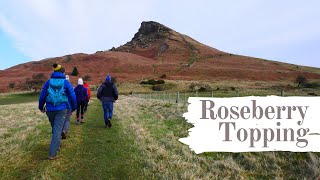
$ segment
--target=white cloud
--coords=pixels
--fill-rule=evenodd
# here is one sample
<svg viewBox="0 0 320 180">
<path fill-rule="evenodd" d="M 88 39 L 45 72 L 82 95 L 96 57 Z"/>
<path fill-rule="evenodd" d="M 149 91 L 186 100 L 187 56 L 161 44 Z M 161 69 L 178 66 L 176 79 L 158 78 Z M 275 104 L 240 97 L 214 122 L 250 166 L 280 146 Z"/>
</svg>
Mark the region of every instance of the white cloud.
<svg viewBox="0 0 320 180">
<path fill-rule="evenodd" d="M 21 3 L 23 3 L 25 8 L 29 9 L 31 13 L 33 13 L 38 17 L 44 19 L 45 21 L 49 20 L 53 20 L 59 15 L 60 11 L 59 5 L 56 0 L 28 0 L 26 1 L 21 1 Z"/>
<path fill-rule="evenodd" d="M 145 14 L 150 11 L 150 6 L 153 5 L 146 0 L 137 2 L 129 1 L 116 1 L 110 2 L 101 0 L 91 1 L 80 0 L 58 1 L 50 0 L 46 1 L 38 0 L 23 0 L 18 3 L 16 2 L 8 3 L 6 7 L 10 8 L 7 13 L 10 18 L 10 24 L 7 17 L 1 16 L 3 23 L 2 28 L 15 39 L 15 41 L 20 43 L 19 49 L 34 60 L 39 60 L 48 57 L 65 55 L 65 54 L 81 52 L 88 53 L 92 53 L 98 50 L 105 50 L 114 46 L 118 46 L 129 40 L 137 29 Z M 142 8 L 139 10 L 134 7 Z"/>
<path fill-rule="evenodd" d="M 0 26 L 3 31 L 4 29 L 4 31 L 12 36 L 13 36 L 18 39 L 18 38 L 22 37 L 21 36 L 19 32 L 4 16 L 0 14 Z"/>
</svg>

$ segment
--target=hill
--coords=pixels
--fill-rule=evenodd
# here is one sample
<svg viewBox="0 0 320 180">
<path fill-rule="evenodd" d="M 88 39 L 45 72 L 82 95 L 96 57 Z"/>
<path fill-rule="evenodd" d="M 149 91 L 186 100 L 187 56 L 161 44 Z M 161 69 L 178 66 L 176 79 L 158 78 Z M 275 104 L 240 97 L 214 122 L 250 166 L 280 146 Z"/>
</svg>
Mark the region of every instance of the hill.
<svg viewBox="0 0 320 180">
<path fill-rule="evenodd" d="M 77 78 L 86 76 L 91 78 L 90 84 L 98 84 L 103 81 L 107 72 L 121 82 L 135 82 L 147 78 L 158 78 L 165 75 L 166 79 L 177 80 L 206 80 L 210 81 L 221 80 L 262 81 L 293 81 L 298 75 L 302 75 L 309 79 L 320 79 L 320 68 L 306 67 L 262 59 L 238 55 L 233 54 L 221 51 L 203 44 L 186 35 L 181 34 L 157 22 L 150 21 L 148 22 L 142 22 L 138 31 L 131 40 L 122 46 L 105 51 L 99 51 L 93 54 L 76 54 L 30 62 L 18 65 L 2 71 L 0 71 L 0 82 L 3 86 L 0 89 L 3 92 L 9 90 L 9 85 L 14 83 L 15 88 L 22 88 L 27 78 L 31 79 L 33 75 L 42 73 L 48 78 L 52 71 L 52 64 L 57 63 L 61 64 L 67 69 L 67 74 L 71 74 L 73 67 L 77 67 L 79 71 L 79 76 L 75 78 L 71 78 L 74 84 Z"/>
</svg>

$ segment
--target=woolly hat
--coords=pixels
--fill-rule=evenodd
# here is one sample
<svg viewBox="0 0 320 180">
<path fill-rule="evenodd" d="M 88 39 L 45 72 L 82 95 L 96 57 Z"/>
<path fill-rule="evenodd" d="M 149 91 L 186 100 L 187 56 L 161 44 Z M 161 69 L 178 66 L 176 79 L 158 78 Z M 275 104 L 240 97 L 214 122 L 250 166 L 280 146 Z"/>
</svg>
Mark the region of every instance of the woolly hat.
<svg viewBox="0 0 320 180">
<path fill-rule="evenodd" d="M 66 80 L 68 80 L 69 82 L 70 78 L 69 80 L 69 75 L 66 75 Z"/>
<path fill-rule="evenodd" d="M 106 82 L 111 82 L 111 77 L 112 76 L 108 75 L 106 77 Z"/>
<path fill-rule="evenodd" d="M 57 64 L 53 64 L 54 72 L 59 72 L 64 73 L 65 71 L 65 70 L 62 66 Z"/>
<path fill-rule="evenodd" d="M 83 85 L 83 80 L 84 79 L 80 78 L 78 80 L 78 85 Z"/>
</svg>

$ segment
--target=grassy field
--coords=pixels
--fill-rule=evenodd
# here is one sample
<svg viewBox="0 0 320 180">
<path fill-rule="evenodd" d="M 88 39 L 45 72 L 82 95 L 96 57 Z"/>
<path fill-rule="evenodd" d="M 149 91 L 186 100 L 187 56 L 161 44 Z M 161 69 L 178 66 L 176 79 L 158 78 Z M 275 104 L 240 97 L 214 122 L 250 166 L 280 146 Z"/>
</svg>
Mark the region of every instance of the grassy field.
<svg viewBox="0 0 320 180">
<path fill-rule="evenodd" d="M 185 122 L 181 115 L 185 112 L 185 107 L 167 103 L 163 101 L 142 99 L 128 96 L 122 96 L 115 104 L 115 115 L 112 129 L 104 128 L 102 109 L 99 100 L 92 100 L 85 118 L 87 123 L 75 126 L 73 115 L 68 138 L 62 141 L 62 147 L 59 152 L 57 160 L 51 161 L 47 160 L 51 131 L 49 123 L 46 116 L 38 111 L 36 102 L 0 106 L 0 141 L 2 145 L 0 151 L 0 179 L 128 179 L 206 179 L 229 178 L 235 179 L 246 178 L 263 179 L 276 177 L 289 179 L 298 178 L 317 179 L 320 174 L 320 153 L 263 152 L 259 153 L 205 153 L 198 155 L 192 152 L 189 148 L 178 141 L 179 138 L 187 136 L 191 125 Z"/>
<path fill-rule="evenodd" d="M 112 129 L 105 129 L 102 116 L 102 109 L 97 100 L 92 102 L 90 109 L 86 116 L 86 123 L 82 125 L 76 126 L 73 117 L 68 140 L 67 139 L 62 142 L 62 147 L 59 153 L 59 159 L 55 161 L 47 161 L 48 151 L 48 147 L 50 142 L 51 130 L 46 116 L 37 110 L 37 103 L 30 103 L 15 105 L 6 105 L 2 106 L 1 114 L 7 113 L 7 118 L 1 120 L 1 125 L 3 124 L 5 128 L 1 130 L 1 144 L 3 144 L 0 157 L 0 177 L 7 179 L 17 178 L 20 179 L 30 178 L 61 179 L 69 178 L 76 179 L 95 179 L 105 177 L 119 179 L 125 179 L 142 176 L 140 166 L 140 156 L 134 155 L 138 153 L 137 148 L 133 145 L 133 139 L 129 137 L 123 136 L 122 131 L 124 131 L 120 125 L 115 123 Z M 22 109 L 26 110 L 21 114 L 14 113 Z M 113 119 L 116 122 L 117 118 Z"/>
<path fill-rule="evenodd" d="M 258 96 L 275 95 L 280 95 L 282 89 L 284 90 L 286 95 L 291 96 L 308 96 L 314 94 L 320 96 L 320 87 L 312 88 L 296 88 L 297 84 L 290 82 L 285 81 L 269 82 L 262 82 L 256 81 L 252 82 L 248 81 L 238 81 L 234 80 L 226 81 L 220 80 L 222 81 L 183 81 L 165 80 L 165 84 L 159 85 L 163 91 L 152 91 L 152 85 L 143 85 L 136 83 L 118 83 L 118 90 L 123 94 L 127 94 L 131 93 L 140 94 L 159 93 L 161 94 L 164 92 L 168 93 L 171 92 L 187 92 L 191 95 L 195 96 L 196 92 L 190 88 L 191 84 L 195 83 L 208 86 L 207 92 L 200 93 L 211 98 L 211 91 L 213 91 L 215 97 L 232 97 L 236 96 L 236 92 L 238 92 L 240 96 L 249 96 L 254 95 Z M 312 82 L 320 84 L 319 80 L 317 81 L 313 80 Z"/>
<path fill-rule="evenodd" d="M 24 103 L 28 102 L 37 101 L 39 97 L 39 93 L 36 93 L 34 94 L 30 92 L 26 92 L 22 93 L 15 93 L 0 95 L 0 105 L 15 104 L 20 103 Z"/>
<path fill-rule="evenodd" d="M 219 97 L 217 98 L 224 97 L 232 97 L 255 96 L 270 96 L 272 95 L 281 96 L 281 90 L 276 90 L 256 89 L 249 89 L 245 90 L 217 90 L 202 92 L 179 92 L 179 96 L 177 92 L 160 92 L 138 93 L 134 93 L 133 96 L 139 98 L 146 99 L 150 99 L 157 100 L 170 103 L 176 103 L 176 100 L 178 100 L 178 103 L 185 104 L 187 104 L 188 98 L 191 97 Z M 306 89 L 298 89 L 284 90 L 284 96 L 315 96 L 320 95 L 320 90 L 318 89 L 308 89 L 304 88 Z"/>
</svg>

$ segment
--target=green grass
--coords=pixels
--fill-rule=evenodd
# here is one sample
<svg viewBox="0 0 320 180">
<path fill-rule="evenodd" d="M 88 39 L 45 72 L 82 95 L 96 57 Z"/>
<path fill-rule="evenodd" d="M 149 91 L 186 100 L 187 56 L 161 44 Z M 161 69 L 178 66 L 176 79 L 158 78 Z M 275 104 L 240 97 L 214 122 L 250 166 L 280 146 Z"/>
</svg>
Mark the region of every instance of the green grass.
<svg viewBox="0 0 320 180">
<path fill-rule="evenodd" d="M 243 90 L 245 89 L 233 90 L 223 89 L 221 90 L 206 91 L 192 92 L 179 92 L 179 103 L 183 103 L 188 100 L 189 97 L 212 97 L 217 98 L 232 97 L 257 96 L 270 96 L 272 95 L 281 96 L 281 91 L 277 89 L 249 89 Z M 177 92 L 163 92 L 157 91 L 159 92 L 143 93 L 138 93 L 134 94 L 134 97 L 136 97 L 144 99 L 149 99 L 158 100 L 166 102 L 175 103 L 177 99 Z M 305 88 L 301 88 L 299 89 L 295 89 L 285 90 L 284 93 L 285 96 L 310 96 L 310 93 L 313 93 L 317 95 L 320 95 L 320 90 L 318 89 Z"/>
<path fill-rule="evenodd" d="M 71 139 L 73 134 L 79 134 L 77 138 L 82 139 L 81 143 L 72 150 L 67 153 L 65 159 L 72 159 L 75 168 L 70 168 L 65 172 L 66 178 L 75 175 L 79 178 L 90 179 L 95 179 L 103 177 L 110 179 L 114 178 L 117 179 L 134 179 L 141 176 L 141 165 L 139 162 L 139 156 L 137 156 L 138 152 L 136 147 L 132 146 L 133 140 L 129 137 L 122 135 L 123 128 L 118 122 L 117 118 L 113 118 L 113 127 L 110 129 L 105 128 L 103 120 L 103 113 L 101 105 L 97 101 L 90 106 L 89 105 L 90 110 L 86 117 L 87 121 L 86 123 L 75 127 L 74 131 L 70 133 Z M 81 132 L 76 132 L 81 130 Z"/>
<path fill-rule="evenodd" d="M 30 93 L 19 93 L 15 94 L 11 94 L 1 95 L 0 98 L 0 105 L 16 104 L 20 103 L 24 103 L 36 101 L 39 99 L 39 93 L 34 93 L 36 94 Z"/>
<path fill-rule="evenodd" d="M 51 129 L 45 114 L 41 114 L 36 107 L 36 103 L 21 104 L 19 109 L 14 105 L 3 106 L 3 115 L 7 117 L 6 121 L 0 121 L 0 131 L 3 123 L 10 123 L 4 125 L 9 129 L 0 134 L 0 143 L 5 147 L 0 156 L 0 177 L 4 179 L 137 179 L 218 179 L 222 178 L 241 179 L 274 179 L 275 177 L 293 179 L 299 178 L 316 179 L 320 174 L 320 153 L 263 152 L 255 153 L 204 153 L 198 156 L 185 145 L 179 142 L 179 138 L 188 136 L 188 131 L 192 126 L 182 118 L 182 114 L 186 111 L 186 107 L 174 105 L 163 101 L 142 99 L 122 95 L 115 105 L 115 115 L 112 129 L 104 127 L 102 108 L 99 101 L 93 100 L 85 117 L 86 123 L 79 125 L 75 125 L 73 114 L 71 121 L 70 131 L 67 139 L 62 141 L 62 147 L 58 154 L 58 159 L 53 161 L 47 160 L 49 146 L 51 134 Z M 22 121 L 24 125 L 18 126 L 16 119 L 21 119 L 23 115 L 19 116 L 14 111 L 24 109 L 24 115 L 29 117 Z M 32 126 L 32 130 L 26 130 Z"/>
<path fill-rule="evenodd" d="M 235 96 L 237 90 L 240 96 L 255 95 L 268 95 L 273 94 L 277 95 L 280 94 L 280 90 L 284 89 L 287 95 L 299 95 L 306 96 L 310 93 L 314 93 L 320 96 L 320 88 L 296 88 L 297 84 L 292 81 L 279 81 L 265 82 L 261 81 L 227 80 L 229 81 L 223 80 L 199 81 L 192 81 L 174 80 L 164 79 L 165 83 L 166 84 L 158 85 L 162 88 L 162 92 L 191 92 L 190 85 L 195 83 L 199 84 L 203 84 L 209 86 L 214 92 L 214 96 L 228 97 Z M 124 95 L 130 94 L 131 92 L 136 93 L 158 93 L 152 90 L 152 85 L 142 85 L 138 82 L 132 83 L 118 83 L 118 89 L 121 94 Z M 320 80 L 310 80 L 311 83 L 320 83 Z M 233 86 L 235 90 L 231 90 Z M 158 78 L 157 76 L 152 78 Z M 206 93 L 210 95 L 210 92 Z"/>
<path fill-rule="evenodd" d="M 320 166 L 320 153 L 304 153 L 282 152 L 270 152 L 236 153 L 204 153 L 200 155 L 185 151 L 185 146 L 175 142 L 177 142 L 179 138 L 188 136 L 186 129 L 191 128 L 191 125 L 187 123 L 181 116 L 184 111 L 185 111 L 183 107 L 157 101 L 149 101 L 143 100 L 139 104 L 140 114 L 137 119 L 137 123 L 143 126 L 145 131 L 150 132 L 150 137 L 153 138 L 153 142 L 158 144 L 159 147 L 164 146 L 166 149 L 168 154 L 168 158 L 165 163 L 168 164 L 167 168 L 173 168 L 176 173 L 168 174 L 168 176 L 163 176 L 159 175 L 159 178 L 175 178 L 183 176 L 183 170 L 176 167 L 171 167 L 170 164 L 174 163 L 175 159 L 169 160 L 169 157 L 179 157 L 178 159 L 182 164 L 187 163 L 182 167 L 187 167 L 188 162 L 193 163 L 194 167 L 192 174 L 194 175 L 198 174 L 199 178 L 204 178 L 210 174 L 215 174 L 219 177 L 245 178 L 268 179 L 278 177 L 295 178 L 300 177 L 311 178 L 311 179 L 319 177 L 320 173 L 319 164 Z M 222 165 L 218 163 L 222 161 Z M 156 154 L 161 152 L 155 152 Z"/>
<path fill-rule="evenodd" d="M 44 122 L 36 126 L 38 132 L 31 134 L 24 140 L 19 148 L 20 150 L 16 152 L 21 160 L 16 162 L 12 162 L 3 157 L 0 167 L 0 176 L 9 179 L 51 178 L 54 179 L 99 179 L 103 178 L 110 179 L 136 179 L 142 177 L 142 170 L 141 157 L 136 146 L 133 146 L 133 138 L 123 135 L 123 127 L 118 123 L 118 119 L 114 117 L 112 129 L 105 128 L 103 120 L 103 114 L 101 106 L 96 99 L 89 107 L 86 117 L 86 123 L 79 125 L 75 125 L 74 116 L 71 122 L 69 135 L 67 139 L 62 141 L 62 147 L 58 154 L 58 159 L 54 161 L 47 160 L 48 155 L 48 151 L 51 135 L 51 130 L 49 122 Z"/>
</svg>

